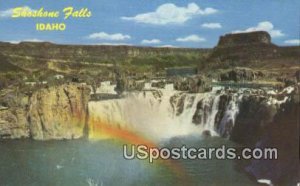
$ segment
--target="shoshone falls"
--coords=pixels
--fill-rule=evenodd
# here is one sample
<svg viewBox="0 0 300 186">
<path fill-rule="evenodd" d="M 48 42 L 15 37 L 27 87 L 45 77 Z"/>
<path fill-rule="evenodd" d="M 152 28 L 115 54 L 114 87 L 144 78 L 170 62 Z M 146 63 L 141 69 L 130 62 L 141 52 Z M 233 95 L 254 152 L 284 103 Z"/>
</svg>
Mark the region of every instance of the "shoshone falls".
<svg viewBox="0 0 300 186">
<path fill-rule="evenodd" d="M 218 111 L 218 106 L 220 95 L 217 95 L 215 92 L 199 94 L 191 94 L 175 91 L 171 89 L 145 89 L 144 91 L 138 92 L 126 93 L 125 98 L 99 101 L 93 101 L 89 102 L 89 111 L 91 122 L 90 138 L 94 138 L 93 123 L 105 123 L 120 128 L 131 130 L 153 140 L 159 140 L 166 139 L 177 136 L 183 136 L 191 134 L 201 135 L 202 132 L 207 131 L 213 135 L 218 135 L 215 129 L 215 117 Z M 202 101 L 203 105 L 197 105 Z M 233 112 L 228 111 L 228 114 Z"/>
<path fill-rule="evenodd" d="M 9 77 L 2 86 L 0 108 L 0 160 L 0 185 L 87 185 L 93 186 L 120 185 L 236 185 L 252 186 L 257 184 L 278 185 L 296 185 L 299 181 L 299 105 L 300 100 L 298 47 L 280 47 L 272 44 L 270 35 L 266 32 L 254 32 L 252 33 L 228 34 L 221 37 L 219 44 L 213 49 L 160 48 L 121 46 L 95 46 L 59 45 L 46 42 L 40 43 L 23 42 L 19 44 L 0 43 L 2 63 L 9 69 L 29 70 L 26 74 L 16 75 L 15 88 Z M 182 149 L 183 146 L 189 149 L 217 149 L 211 158 L 192 158 L 162 158 L 162 149 Z M 124 145 L 128 145 L 128 157 L 131 157 L 130 147 L 143 145 L 148 149 L 160 148 L 160 157 L 154 160 L 138 158 L 127 159 L 124 155 Z M 254 149 L 257 156 L 264 153 L 255 149 L 275 148 L 279 159 L 263 158 L 244 158 L 243 153 L 245 148 Z M 231 148 L 236 149 L 234 158 L 218 158 L 221 146 L 226 151 Z M 174 54 L 179 54 L 173 60 L 185 63 L 192 59 L 191 63 L 198 66 L 194 68 L 180 68 L 172 62 Z M 43 79 L 47 76 L 47 81 L 32 82 L 27 79 L 32 73 L 34 78 Z M 161 62 L 170 63 L 171 68 L 165 69 Z M 119 61 L 120 67 L 106 61 Z M 43 73 L 36 78 L 32 70 Z M 145 62 L 146 66 L 151 65 L 151 70 L 141 65 Z M 148 153 L 138 152 L 136 156 Z M 20 83 L 20 77 L 24 77 L 24 81 Z"/>
<path fill-rule="evenodd" d="M 273 108 L 278 108 L 289 99 L 288 95 L 293 91 L 293 87 L 289 87 L 282 91 L 277 93 L 273 91 L 267 90 L 264 93 L 260 90 L 246 88 L 236 89 L 225 89 L 225 87 L 214 87 L 210 92 L 200 93 L 190 93 L 173 90 L 173 84 L 167 84 L 161 89 L 152 87 L 150 83 L 146 83 L 143 91 L 127 92 L 122 98 L 110 99 L 106 99 L 95 101 L 90 101 L 88 105 L 89 115 L 89 138 L 94 139 L 101 138 L 101 136 L 105 138 L 105 134 L 101 134 L 101 130 L 97 131 L 97 125 L 106 124 L 121 129 L 126 129 L 152 140 L 157 141 L 174 137 L 191 135 L 202 136 L 219 136 L 227 138 L 230 136 L 240 109 L 240 104 L 243 102 L 243 98 L 254 97 L 263 98 L 266 107 Z M 102 85 L 102 93 L 110 93 L 114 94 L 114 89 L 115 85 L 110 85 L 108 82 Z M 286 96 L 280 100 L 276 100 L 276 96 L 286 92 Z"/>
<path fill-rule="evenodd" d="M 114 138 L 123 140 L 133 144 L 142 144 L 148 146 L 164 146 L 170 144 L 177 146 L 184 144 L 200 147 L 205 146 L 219 146 L 222 144 L 233 145 L 229 138 L 235 141 L 254 140 L 248 136 L 247 132 L 255 138 L 254 127 L 258 128 L 265 125 L 273 120 L 279 112 L 284 112 L 284 105 L 291 101 L 294 87 L 288 87 L 280 91 L 278 91 L 268 88 L 257 89 L 247 88 L 227 88 L 219 86 L 213 88 L 210 92 L 200 93 L 190 93 L 173 90 L 173 84 L 166 84 L 164 88 L 158 88 L 152 87 L 151 83 L 146 83 L 143 91 L 126 92 L 121 98 L 90 101 L 88 105 L 89 115 L 89 140 Z M 261 173 L 258 165 L 254 161 L 253 165 L 249 165 L 246 170 L 255 175 L 257 182 L 265 183 L 272 185 L 271 177 L 267 174 Z M 193 160 L 182 163 L 188 169 L 199 172 L 191 175 L 197 184 L 212 184 L 207 180 L 198 180 L 193 176 L 203 174 L 202 164 L 189 165 Z M 109 93 L 113 94 L 115 86 L 106 81 L 98 91 L 104 93 Z M 243 126 L 244 120 L 250 120 L 250 124 L 254 122 L 258 125 Z M 255 145 L 258 147 L 263 147 L 264 140 Z M 240 175 L 241 182 L 247 183 L 246 178 Z M 222 178 L 225 183 L 233 178 L 229 176 L 226 180 Z M 217 163 L 215 161 L 209 160 L 212 163 Z M 226 160 L 226 164 L 232 161 Z M 249 185 L 255 184 L 249 181 Z M 206 163 L 205 166 L 212 166 Z M 200 146 L 198 142 L 194 142 L 200 140 Z M 195 169 L 195 165 L 200 166 Z M 217 177 L 220 176 L 218 170 Z M 218 167 L 223 165 L 216 164 Z"/>
<path fill-rule="evenodd" d="M 215 183 L 229 185 L 233 183 L 247 185 L 255 185 L 259 182 L 271 184 L 278 179 L 261 170 L 277 164 L 250 160 L 246 165 L 229 159 L 190 160 L 186 159 L 175 161 L 171 160 L 155 161 L 152 165 L 142 160 L 126 160 L 123 156 L 123 144 L 144 145 L 148 147 L 180 147 L 184 145 L 188 147 L 199 148 L 219 147 L 223 146 L 239 148 L 244 147 L 234 142 L 249 145 L 246 147 L 268 147 L 273 133 L 261 138 L 257 138 L 264 126 L 277 125 L 272 121 L 286 120 L 288 114 L 295 114 L 293 110 L 295 92 L 299 88 L 291 86 L 279 91 L 269 88 L 263 89 L 214 87 L 211 91 L 203 93 L 191 93 L 174 90 L 173 85 L 166 83 L 164 88 L 153 87 L 152 83 L 145 83 L 144 88 L 139 91 L 124 92 L 120 97 L 114 90 L 116 86 L 107 81 L 102 83 L 96 90 L 96 94 L 102 94 L 99 99 L 88 100 L 90 92 L 87 85 L 77 84 L 64 85 L 39 91 L 31 96 L 26 118 L 22 117 L 23 111 L 18 110 L 14 118 L 8 109 L 1 112 L 3 118 L 1 135 L 10 138 L 31 138 L 44 141 L 31 141 L 25 140 L 13 141 L 5 141 L 0 144 L 2 151 L 0 158 L 4 160 L 4 164 L 0 170 L 0 177 L 5 183 L 21 184 L 30 184 L 38 180 L 50 185 L 56 184 L 71 185 L 139 185 L 143 184 L 154 185 L 158 183 L 165 185 L 210 185 Z M 50 139 L 68 139 L 81 138 L 85 136 L 90 140 L 52 141 Z M 13 171 L 18 164 L 23 162 L 23 168 L 17 172 Z M 244 171 L 240 172 L 238 166 L 254 176 L 250 178 Z M 22 157 L 19 161 L 14 163 L 16 155 Z M 18 126 L 13 122 L 15 117 L 18 121 Z M 289 121 L 284 128 L 290 129 Z M 13 180 L 15 174 L 22 175 Z M 275 129 L 269 128 L 270 132 Z"/>
</svg>

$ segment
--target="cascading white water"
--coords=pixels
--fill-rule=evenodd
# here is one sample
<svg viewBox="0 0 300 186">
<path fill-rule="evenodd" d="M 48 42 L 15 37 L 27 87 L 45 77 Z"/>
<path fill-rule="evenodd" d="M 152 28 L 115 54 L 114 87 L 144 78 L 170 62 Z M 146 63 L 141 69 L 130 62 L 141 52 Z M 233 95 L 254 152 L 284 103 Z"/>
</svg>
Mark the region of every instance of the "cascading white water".
<svg viewBox="0 0 300 186">
<path fill-rule="evenodd" d="M 218 114 L 218 109 L 220 97 L 220 95 L 215 95 L 213 101 L 212 109 L 210 114 L 208 118 L 207 124 L 205 125 L 204 125 L 206 130 L 211 131 L 213 133 L 215 133 L 215 119 L 217 112 Z"/>
<path fill-rule="evenodd" d="M 211 135 L 217 135 L 215 128 L 215 118 L 218 111 L 218 108 L 220 96 L 215 93 L 202 93 L 192 94 L 175 91 L 173 89 L 173 85 L 166 85 L 164 89 L 152 89 L 150 84 L 145 85 L 145 91 L 126 93 L 125 98 L 97 101 L 93 101 L 89 103 L 89 111 L 90 117 L 97 121 L 107 123 L 111 125 L 133 131 L 152 139 L 157 139 L 170 138 L 176 136 L 188 135 L 192 134 L 201 135 L 204 130 L 210 131 Z M 193 122 L 193 118 L 198 109 L 197 104 L 201 101 L 203 101 L 209 109 L 203 111 L 203 115 L 201 123 L 197 125 Z"/>
<path fill-rule="evenodd" d="M 110 83 L 112 82 L 108 81 L 105 81 L 101 82 L 100 86 L 96 89 L 96 93 L 100 93 L 113 94 L 117 94 L 115 91 L 115 87 L 117 86 Z"/>
<path fill-rule="evenodd" d="M 178 117 L 174 115 L 174 111 L 172 106 L 170 103 L 170 97 L 174 94 L 169 94 L 168 92 L 164 92 L 162 96 L 160 91 L 147 91 L 143 92 L 126 94 L 126 98 L 110 100 L 90 102 L 89 105 L 89 111 L 90 117 L 97 121 L 107 123 L 111 125 L 133 131 L 153 140 L 158 139 L 167 138 L 179 135 L 187 135 L 191 133 L 201 133 L 201 130 L 196 126 L 191 124 L 191 118 Z"/>
<path fill-rule="evenodd" d="M 226 108 L 226 110 L 222 119 L 219 126 L 218 133 L 225 137 L 228 137 L 231 130 L 228 128 L 232 128 L 234 126 L 236 118 L 239 112 L 239 102 L 241 101 L 242 97 L 242 95 L 235 94 L 232 96 L 232 100 L 229 103 Z"/>
<path fill-rule="evenodd" d="M 168 84 L 166 84 L 165 87 L 166 90 L 173 91 L 174 89 L 174 84 L 170 83 Z"/>
<path fill-rule="evenodd" d="M 124 97 L 119 99 L 113 99 L 89 102 L 89 112 L 90 118 L 94 121 L 101 122 L 123 129 L 129 130 L 152 139 L 160 139 L 192 134 L 201 135 L 203 131 L 210 131 L 205 134 L 218 135 L 228 137 L 235 123 L 236 118 L 239 113 L 239 104 L 242 100 L 245 91 L 250 91 L 247 89 L 241 89 L 234 93 L 230 93 L 230 89 L 227 93 L 220 87 L 213 88 L 212 92 L 192 94 L 173 90 L 173 84 L 166 84 L 164 89 L 158 89 L 151 86 L 151 83 L 146 83 L 143 91 L 126 93 Z M 272 100 L 276 100 L 278 104 L 287 100 L 285 99 L 280 102 L 270 96 L 268 104 L 273 104 Z M 225 101 L 224 98 L 220 104 L 221 96 L 225 96 Z M 112 87 L 112 85 L 107 85 L 107 87 Z"/>
<path fill-rule="evenodd" d="M 151 89 L 151 83 L 145 83 L 144 86 L 144 90 L 147 90 Z"/>
</svg>

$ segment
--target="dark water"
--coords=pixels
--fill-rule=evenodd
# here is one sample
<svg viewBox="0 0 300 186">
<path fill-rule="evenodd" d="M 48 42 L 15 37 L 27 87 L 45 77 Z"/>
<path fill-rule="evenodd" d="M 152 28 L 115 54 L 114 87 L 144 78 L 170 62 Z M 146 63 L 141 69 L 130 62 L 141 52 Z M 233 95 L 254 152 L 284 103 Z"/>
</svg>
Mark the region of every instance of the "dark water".
<svg viewBox="0 0 300 186">
<path fill-rule="evenodd" d="M 192 185 L 202 185 L 206 186 L 213 185 L 257 185 L 242 172 L 237 171 L 234 161 L 229 160 L 177 160 L 176 164 L 180 165 L 185 178 L 178 178 L 175 170 L 161 163 L 150 164 L 146 161 L 138 160 L 125 160 L 123 157 L 123 149 L 121 143 L 113 140 L 92 142 L 83 140 L 69 141 L 59 141 L 41 142 L 26 140 L 22 141 L 6 141 L 0 142 L 0 185 L 23 185 L 34 185 L 38 186 L 43 185 L 59 186 L 96 185 L 100 186 L 111 185 Z M 218 138 L 210 138 L 199 140 L 181 140 L 171 143 L 183 143 L 200 147 L 209 146 L 232 145 L 229 141 Z"/>
</svg>

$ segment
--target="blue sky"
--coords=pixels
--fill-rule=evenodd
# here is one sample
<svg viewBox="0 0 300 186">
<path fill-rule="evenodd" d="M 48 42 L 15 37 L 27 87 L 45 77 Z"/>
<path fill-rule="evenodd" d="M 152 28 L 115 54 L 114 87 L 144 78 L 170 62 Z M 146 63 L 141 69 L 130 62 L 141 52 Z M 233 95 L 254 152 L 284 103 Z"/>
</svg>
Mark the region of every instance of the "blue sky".
<svg viewBox="0 0 300 186">
<path fill-rule="evenodd" d="M 255 30 L 267 30 L 272 36 L 272 40 L 275 44 L 282 45 L 299 45 L 300 25 L 300 0 L 294 0 L 223 0 L 180 0 L 174 1 L 154 0 L 50 0 L 0 0 L 0 41 L 6 41 L 17 42 L 26 40 L 31 41 L 48 41 L 57 43 L 74 44 L 122 44 L 148 46 L 156 46 L 195 47 L 199 48 L 216 46 L 219 36 L 233 32 L 247 32 Z M 10 9 L 20 6 L 26 6 L 33 10 L 39 10 L 42 6 L 46 10 L 50 11 L 57 10 L 62 11 L 62 9 L 68 6 L 72 6 L 78 9 L 83 8 L 89 8 L 92 12 L 92 18 L 71 19 L 63 20 L 63 16 L 54 19 L 44 18 L 35 19 L 29 18 L 22 18 L 14 19 L 10 17 Z M 65 22 L 67 26 L 66 31 L 49 31 L 43 32 L 35 30 L 35 23 L 49 23 L 58 23 Z"/>
</svg>

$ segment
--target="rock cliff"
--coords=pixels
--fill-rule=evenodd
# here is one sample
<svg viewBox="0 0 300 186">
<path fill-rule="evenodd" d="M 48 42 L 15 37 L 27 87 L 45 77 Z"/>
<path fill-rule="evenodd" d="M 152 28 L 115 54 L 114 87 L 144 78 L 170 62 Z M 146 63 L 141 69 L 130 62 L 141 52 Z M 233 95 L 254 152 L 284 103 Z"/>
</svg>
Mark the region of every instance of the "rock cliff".
<svg viewBox="0 0 300 186">
<path fill-rule="evenodd" d="M 267 44 L 267 45 L 271 44 L 271 37 L 267 32 L 263 31 L 257 31 L 259 32 L 254 32 L 250 34 L 248 33 L 247 33 L 227 34 L 223 36 L 221 36 L 219 41 L 218 43 L 218 47 L 229 47 L 233 46 L 250 45 L 256 45 Z"/>
<path fill-rule="evenodd" d="M 255 146 L 259 148 L 269 147 L 272 146 L 278 148 L 278 160 L 271 160 L 265 161 L 261 160 L 251 161 L 251 164 L 247 168 L 248 171 L 254 175 L 259 178 L 263 177 L 272 180 L 274 184 L 279 185 L 297 185 L 299 182 L 299 121 L 300 105 L 300 101 L 299 86 L 297 91 L 296 89 L 294 96 L 285 104 L 281 106 L 280 110 L 274 117 L 274 118 L 270 124 L 266 126 L 265 131 L 260 137 Z M 267 172 L 264 170 L 269 170 Z"/>
<path fill-rule="evenodd" d="M 87 109 L 89 90 L 82 86 L 68 85 L 64 85 L 66 86 L 52 87 L 48 89 L 43 89 L 33 94 L 30 100 L 30 105 L 28 113 L 28 120 L 30 124 L 30 128 L 31 136 L 34 139 L 46 140 L 49 139 L 70 139 L 83 137 L 84 132 L 84 128 L 86 124 L 87 113 Z"/>
<path fill-rule="evenodd" d="M 218 44 L 213 50 L 209 58 L 209 61 L 218 62 L 224 62 L 228 61 L 232 62 L 231 66 L 235 66 L 240 65 L 247 66 L 247 64 L 251 64 L 258 61 L 263 64 L 268 61 L 264 60 L 275 59 L 284 59 L 284 60 L 298 57 L 300 55 L 299 51 L 299 47 L 281 47 L 276 45 L 271 42 L 271 37 L 268 32 L 262 31 L 257 31 L 255 32 L 226 34 L 226 35 L 220 37 Z M 246 63 L 240 63 L 244 61 Z"/>
<path fill-rule="evenodd" d="M 211 90 L 211 80 L 203 76 L 197 75 L 199 76 L 189 77 L 176 77 L 170 80 L 173 82 L 174 82 L 174 89 L 176 90 L 183 91 L 187 91 L 191 93 L 197 93 L 209 91 Z"/>
<path fill-rule="evenodd" d="M 23 109 L 7 110 L 9 109 L 5 110 L 1 110 L 0 113 L 0 139 L 13 139 L 28 138 L 30 134 L 29 127 L 29 126 L 26 119 L 26 113 Z"/>
<path fill-rule="evenodd" d="M 87 106 L 89 98 L 89 91 L 90 93 L 89 87 L 78 84 L 69 84 L 55 87 L 41 89 L 35 92 L 30 96 L 27 104 L 23 107 L 13 107 L 0 111 L 0 138 L 12 139 L 21 138 L 31 138 L 37 140 L 64 139 L 82 138 L 85 133 L 86 121 L 88 114 Z"/>
<path fill-rule="evenodd" d="M 246 145 L 250 147 L 265 148 L 276 147 L 278 155 L 278 159 L 274 160 L 266 160 L 262 159 L 258 160 L 252 160 L 245 165 L 246 170 L 257 179 L 261 179 L 262 178 L 272 180 L 273 185 L 296 185 L 299 180 L 299 124 L 300 102 L 299 86 L 295 88 L 295 89 L 290 98 L 285 103 L 280 105 L 277 109 L 273 108 L 268 105 L 263 104 L 263 99 L 247 98 L 248 105 L 242 105 L 242 113 L 244 114 L 238 116 L 234 130 L 233 128 L 231 139 L 235 141 Z"/>
<path fill-rule="evenodd" d="M 218 79 L 221 81 L 236 81 L 234 82 L 243 81 L 251 81 L 256 80 L 260 78 L 262 78 L 266 76 L 267 75 L 260 71 L 256 71 L 249 68 L 236 68 L 229 70 L 225 72 L 221 73 Z"/>
</svg>

